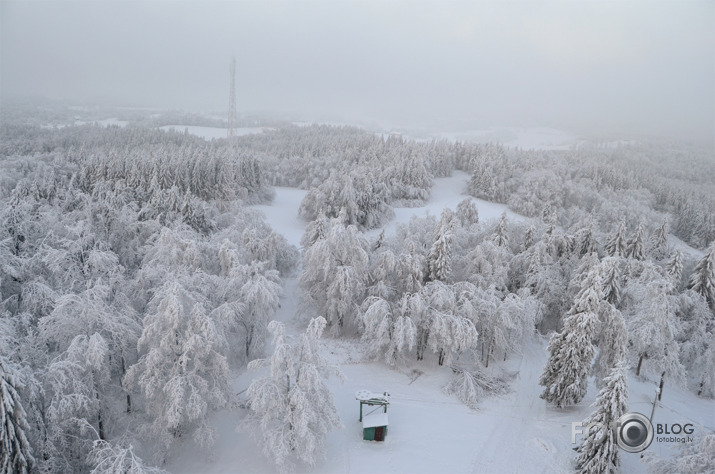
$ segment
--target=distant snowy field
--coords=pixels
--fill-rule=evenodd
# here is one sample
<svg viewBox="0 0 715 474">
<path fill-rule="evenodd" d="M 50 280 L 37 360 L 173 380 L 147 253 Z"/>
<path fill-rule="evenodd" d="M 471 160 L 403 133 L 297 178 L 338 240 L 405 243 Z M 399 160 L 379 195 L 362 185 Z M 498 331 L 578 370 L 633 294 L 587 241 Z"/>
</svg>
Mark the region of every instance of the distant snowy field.
<svg viewBox="0 0 715 474">
<path fill-rule="evenodd" d="M 227 137 L 227 128 L 198 126 L 176 125 L 167 125 L 159 128 L 163 130 L 172 130 L 183 133 L 185 130 L 190 134 L 198 136 L 208 140 Z M 248 127 L 244 128 L 236 128 L 236 136 L 239 136 L 264 133 L 264 127 Z"/>
<path fill-rule="evenodd" d="M 313 467 L 300 465 L 297 472 L 336 473 L 475 473 L 525 472 L 558 473 L 572 472 L 571 423 L 581 421 L 590 413 L 598 391 L 592 383 L 585 399 L 576 407 L 558 410 L 539 398 L 542 388 L 537 381 L 547 360 L 546 336 L 524 347 L 524 355 L 511 357 L 506 363 L 506 370 L 514 376 L 509 394 L 483 400 L 477 410 L 471 410 L 452 396 L 445 395 L 441 389 L 453 376 L 449 369 L 437 366 L 433 357 L 422 362 L 410 361 L 407 367 L 392 369 L 381 363 L 363 360 L 360 341 L 324 337 L 322 341 L 324 356 L 348 377 L 344 385 L 334 379 L 329 382 L 344 428 L 330 433 L 327 438 L 327 458 Z M 276 468 L 262 454 L 258 431 L 237 430 L 247 412 L 241 409 L 233 412 L 221 411 L 211 418 L 220 433 L 213 460 L 206 459 L 190 441 L 179 445 L 167 469 L 175 473 L 275 472 Z M 689 391 L 666 384 L 662 401 L 655 410 L 654 423 L 693 423 L 696 429 L 715 430 L 715 401 L 698 398 Z M 361 389 L 391 393 L 388 434 L 384 443 L 363 441 L 355 392 Z M 288 188 L 276 188 L 276 198 L 270 206 L 252 206 L 261 210 L 273 228 L 297 246 L 306 224 L 297 217 L 297 210 L 305 191 Z M 444 207 L 454 208 L 463 198 L 469 174 L 455 171 L 451 177 L 435 179 L 430 201 L 424 207 L 396 209 L 396 218 L 386 227 L 389 234 L 398 222 L 406 222 L 414 215 L 439 214 Z M 302 317 L 297 316 L 298 288 L 296 278 L 285 279 L 285 288 L 277 318 L 285 322 L 289 332 L 302 331 Z M 631 376 L 629 380 L 629 410 L 650 415 L 656 380 L 645 381 Z M 640 455 L 621 452 L 622 472 L 646 472 L 646 466 L 640 462 Z M 498 217 L 507 207 L 475 199 L 482 221 Z M 261 371 L 247 371 L 232 381 L 235 393 L 242 392 Z M 677 445 L 654 441 L 649 449 L 665 457 L 675 456 Z M 410 375 L 413 369 L 422 372 L 415 380 Z M 510 219 L 525 219 L 507 211 Z"/>
</svg>

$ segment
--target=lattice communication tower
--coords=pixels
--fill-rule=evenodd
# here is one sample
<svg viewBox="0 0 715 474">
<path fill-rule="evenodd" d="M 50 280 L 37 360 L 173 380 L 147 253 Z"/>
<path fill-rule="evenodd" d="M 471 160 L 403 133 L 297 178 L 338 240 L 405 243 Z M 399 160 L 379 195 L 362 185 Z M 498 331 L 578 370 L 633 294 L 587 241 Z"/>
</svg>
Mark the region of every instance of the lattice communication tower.
<svg viewBox="0 0 715 474">
<path fill-rule="evenodd" d="M 236 135 L 236 101 L 235 82 L 236 62 L 235 57 L 233 57 L 230 66 L 230 91 L 229 96 L 228 119 L 228 129 L 227 131 L 228 137 L 232 137 Z"/>
</svg>

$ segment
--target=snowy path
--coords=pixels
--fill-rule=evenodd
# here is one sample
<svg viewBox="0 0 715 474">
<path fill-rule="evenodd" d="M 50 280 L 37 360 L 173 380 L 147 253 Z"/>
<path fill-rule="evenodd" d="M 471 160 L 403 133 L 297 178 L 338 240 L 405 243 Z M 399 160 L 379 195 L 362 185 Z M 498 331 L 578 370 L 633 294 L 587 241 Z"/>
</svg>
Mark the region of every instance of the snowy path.
<svg viewBox="0 0 715 474">
<path fill-rule="evenodd" d="M 294 188 L 282 187 L 274 187 L 275 193 L 275 197 L 271 204 L 265 205 L 254 205 L 250 207 L 261 211 L 266 217 L 266 221 L 277 233 L 282 234 L 290 243 L 300 249 L 300 240 L 308 223 L 297 215 L 300 204 L 308 191 Z"/>
</svg>

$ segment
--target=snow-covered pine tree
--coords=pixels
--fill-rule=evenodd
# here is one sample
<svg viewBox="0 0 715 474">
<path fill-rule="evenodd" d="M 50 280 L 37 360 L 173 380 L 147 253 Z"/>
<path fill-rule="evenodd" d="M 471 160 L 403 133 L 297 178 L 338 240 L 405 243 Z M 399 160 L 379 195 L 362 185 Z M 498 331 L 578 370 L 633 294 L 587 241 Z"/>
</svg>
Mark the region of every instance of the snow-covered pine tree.
<svg viewBox="0 0 715 474">
<path fill-rule="evenodd" d="M 332 394 L 322 379 L 332 374 L 342 376 L 337 369 L 329 366 L 319 353 L 319 340 L 326 325 L 325 318 L 319 317 L 311 320 L 299 343 L 292 344 L 287 341 L 282 324 L 276 321 L 269 323 L 269 329 L 274 335 L 274 352 L 269 360 L 254 360 L 249 365 L 250 369 L 269 366 L 271 371 L 267 376 L 254 380 L 248 388 L 247 393 L 254 420 L 260 424 L 263 441 L 263 451 L 282 471 L 291 468 L 293 456 L 310 465 L 314 465 L 324 454 L 325 435 L 331 430 L 342 427 Z"/>
<path fill-rule="evenodd" d="M 436 232 L 434 241 L 427 257 L 428 271 L 428 281 L 448 281 L 451 271 L 451 247 L 454 231 L 454 216 L 451 210 L 445 208 L 442 213 L 441 219 Z"/>
<path fill-rule="evenodd" d="M 711 308 L 715 310 L 715 241 L 713 241 L 704 256 L 698 263 L 694 269 L 690 279 L 689 287 L 698 293 L 704 296 Z"/>
<path fill-rule="evenodd" d="M 612 427 L 619 418 L 628 411 L 628 403 L 627 370 L 625 362 L 621 361 L 611 369 L 609 375 L 603 380 L 604 386 L 600 391 L 594 404 L 596 409 L 584 422 L 584 427 L 595 422 L 599 428 L 590 430 L 584 433 L 582 442 L 578 449 L 578 454 L 575 461 L 577 471 L 586 474 L 605 473 L 614 474 L 620 471 L 619 448 Z"/>
<path fill-rule="evenodd" d="M 640 222 L 632 239 L 628 243 L 626 253 L 627 257 L 632 258 L 636 260 L 644 260 L 645 256 L 644 245 L 644 226 L 643 222 Z"/>
<path fill-rule="evenodd" d="M 22 387 L 22 383 L 16 371 L 2 355 L 0 355 L 0 472 L 23 474 L 31 472 L 36 466 L 31 447 L 26 436 L 30 429 L 26 418 L 27 416 L 17 391 L 17 389 Z"/>
<path fill-rule="evenodd" d="M 565 319 L 562 331 L 552 336 L 548 346 L 550 356 L 539 383 L 545 388 L 540 397 L 548 402 L 553 403 L 559 408 L 577 403 L 585 396 L 587 389 L 587 377 L 590 371 L 594 352 L 593 342 L 598 326 L 598 308 L 602 298 L 602 285 L 599 266 L 594 266 L 583 282 L 581 289 Z"/>
<path fill-rule="evenodd" d="M 604 247 L 609 256 L 616 257 L 625 257 L 627 254 L 626 226 L 625 221 L 622 219 L 615 234 L 609 239 Z"/>
</svg>

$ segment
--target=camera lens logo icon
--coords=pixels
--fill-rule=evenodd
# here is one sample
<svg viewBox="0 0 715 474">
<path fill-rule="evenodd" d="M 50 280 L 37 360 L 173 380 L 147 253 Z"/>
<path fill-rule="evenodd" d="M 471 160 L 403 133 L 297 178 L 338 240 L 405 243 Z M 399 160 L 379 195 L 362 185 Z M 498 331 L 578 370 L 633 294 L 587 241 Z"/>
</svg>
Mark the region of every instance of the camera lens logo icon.
<svg viewBox="0 0 715 474">
<path fill-rule="evenodd" d="M 642 414 L 634 412 L 625 414 L 620 417 L 616 425 L 616 438 L 618 446 L 625 451 L 632 453 L 637 453 L 643 451 L 651 444 L 654 434 L 653 426 L 648 418 Z"/>
</svg>

